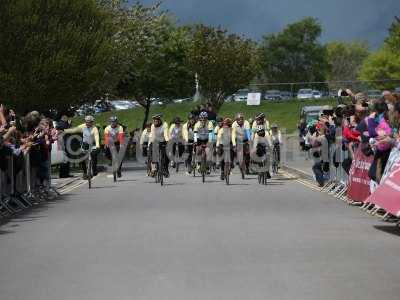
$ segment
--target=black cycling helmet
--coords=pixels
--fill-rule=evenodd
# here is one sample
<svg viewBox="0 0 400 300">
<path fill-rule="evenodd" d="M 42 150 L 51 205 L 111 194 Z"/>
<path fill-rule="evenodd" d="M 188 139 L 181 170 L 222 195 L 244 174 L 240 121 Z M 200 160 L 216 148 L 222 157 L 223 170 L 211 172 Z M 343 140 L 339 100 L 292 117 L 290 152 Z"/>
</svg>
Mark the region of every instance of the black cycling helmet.
<svg viewBox="0 0 400 300">
<path fill-rule="evenodd" d="M 255 117 L 256 120 L 265 118 L 265 114 L 263 113 L 258 113 Z"/>
<path fill-rule="evenodd" d="M 155 119 L 160 119 L 164 116 L 160 113 L 158 114 L 156 114 L 152 116 L 153 121 Z"/>
<path fill-rule="evenodd" d="M 216 119 L 217 124 L 218 123 L 223 122 L 223 118 L 218 116 Z"/>
<path fill-rule="evenodd" d="M 174 120 L 175 125 L 177 123 L 181 123 L 182 122 L 180 118 L 181 117 L 175 117 Z"/>
<path fill-rule="evenodd" d="M 195 119 L 195 115 L 193 113 L 189 113 L 187 117 L 190 121 L 190 119 Z"/>
</svg>

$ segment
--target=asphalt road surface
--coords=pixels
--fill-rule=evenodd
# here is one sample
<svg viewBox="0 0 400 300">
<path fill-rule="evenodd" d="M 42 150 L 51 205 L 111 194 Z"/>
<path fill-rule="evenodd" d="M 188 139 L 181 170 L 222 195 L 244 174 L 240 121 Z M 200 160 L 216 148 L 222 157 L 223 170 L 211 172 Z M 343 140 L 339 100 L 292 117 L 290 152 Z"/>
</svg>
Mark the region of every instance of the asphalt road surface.
<svg viewBox="0 0 400 300">
<path fill-rule="evenodd" d="M 83 186 L 56 201 L 37 208 L 0 227 L 0 300 L 56 300 L 208 299 L 305 299 L 309 300 L 344 299 L 400 299 L 400 232 L 392 226 L 299 183 L 283 177 L 276 179 L 268 186 L 259 186 L 255 179 L 242 181 L 237 175 L 232 178 L 229 188 L 216 177 L 209 178 L 206 184 L 183 174 L 172 176 L 162 188 L 141 172 L 124 173 L 123 181 L 115 184 L 103 175 L 96 179 L 92 191 Z"/>
</svg>

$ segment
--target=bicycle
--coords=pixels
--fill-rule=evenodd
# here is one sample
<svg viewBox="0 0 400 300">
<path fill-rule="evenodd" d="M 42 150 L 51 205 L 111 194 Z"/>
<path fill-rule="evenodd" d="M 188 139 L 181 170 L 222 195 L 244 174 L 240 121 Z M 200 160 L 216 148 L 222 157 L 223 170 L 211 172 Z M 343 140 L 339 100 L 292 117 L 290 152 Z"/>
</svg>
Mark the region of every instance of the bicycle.
<svg viewBox="0 0 400 300">
<path fill-rule="evenodd" d="M 88 186 L 90 190 L 92 187 L 92 163 L 92 147 L 93 146 L 89 145 L 89 148 L 87 152 L 88 156 L 87 161 L 87 174 Z"/>
<path fill-rule="evenodd" d="M 226 185 L 229 185 L 230 183 L 230 179 L 231 167 L 231 163 L 229 162 L 225 162 L 224 167 L 224 175 L 226 183 Z"/>
<path fill-rule="evenodd" d="M 179 166 L 181 162 L 180 150 L 182 146 L 183 145 L 177 142 L 174 146 L 175 148 L 174 163 L 176 171 L 176 173 L 179 173 Z"/>
<path fill-rule="evenodd" d="M 206 150 L 207 146 L 208 145 L 204 144 L 202 145 L 201 146 L 201 158 L 200 171 L 202 178 L 202 182 L 205 183 L 205 179 L 207 172 L 207 157 Z"/>
<path fill-rule="evenodd" d="M 165 147 L 164 145 L 160 144 L 159 145 L 158 158 L 158 162 L 155 163 L 156 168 L 155 173 L 155 182 L 160 184 L 162 187 L 164 184 L 164 171 L 163 169 L 165 165 L 165 159 L 163 151 L 163 147 Z"/>
<path fill-rule="evenodd" d="M 242 179 L 244 180 L 247 172 L 246 156 L 247 152 L 247 143 L 240 144 L 242 148 L 241 151 L 237 151 L 237 158 L 239 161 L 239 167 L 241 174 Z M 238 157 L 241 156 L 240 158 Z"/>
<path fill-rule="evenodd" d="M 265 171 L 266 165 L 266 159 L 265 159 L 260 163 L 258 164 L 259 168 L 258 175 L 258 180 L 259 184 L 263 185 L 267 185 L 267 180 L 268 176 L 267 175 L 267 171 Z"/>
<path fill-rule="evenodd" d="M 272 170 L 274 174 L 277 174 L 279 169 L 279 162 L 280 147 L 279 143 L 274 143 L 273 150 L 273 157 Z"/>
</svg>

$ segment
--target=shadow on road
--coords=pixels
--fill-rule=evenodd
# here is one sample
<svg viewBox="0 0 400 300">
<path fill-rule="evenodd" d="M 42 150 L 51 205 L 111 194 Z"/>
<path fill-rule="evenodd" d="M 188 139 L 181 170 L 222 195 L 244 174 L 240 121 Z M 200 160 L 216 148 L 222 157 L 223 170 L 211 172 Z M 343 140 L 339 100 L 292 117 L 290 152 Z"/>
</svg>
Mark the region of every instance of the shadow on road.
<svg viewBox="0 0 400 300">
<path fill-rule="evenodd" d="M 113 189 L 118 187 L 114 185 L 115 186 L 92 186 L 91 188 L 92 190 L 103 189 Z"/>
<path fill-rule="evenodd" d="M 394 225 L 376 225 L 378 226 L 374 226 L 374 228 L 380 231 L 394 235 L 399 236 L 400 236 L 400 228 Z"/>
<path fill-rule="evenodd" d="M 0 235 L 5 235 L 14 233 L 14 231 L 2 230 L 0 230 Z"/>
</svg>

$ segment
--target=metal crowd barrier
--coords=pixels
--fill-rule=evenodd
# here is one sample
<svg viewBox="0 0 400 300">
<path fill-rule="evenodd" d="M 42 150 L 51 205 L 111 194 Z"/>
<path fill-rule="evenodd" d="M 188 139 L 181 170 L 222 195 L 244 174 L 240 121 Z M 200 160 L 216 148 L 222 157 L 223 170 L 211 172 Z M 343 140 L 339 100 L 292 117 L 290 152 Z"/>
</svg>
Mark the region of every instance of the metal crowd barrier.
<svg viewBox="0 0 400 300">
<path fill-rule="evenodd" d="M 18 155 L 10 154 L 5 157 L 7 161 L 7 166 L 5 170 L 0 170 L 0 217 L 9 217 L 42 202 L 54 199 L 59 193 L 51 184 L 51 162 L 49 158 L 48 176 L 44 185 L 40 185 L 37 181 L 37 168 L 31 166 L 30 153 L 25 153 L 23 152 Z M 23 166 L 20 170 L 16 170 L 15 163 L 16 160 L 21 160 Z"/>
<path fill-rule="evenodd" d="M 343 163 L 346 158 L 348 158 L 348 154 L 347 151 L 343 151 L 342 142 L 342 131 L 339 127 L 336 132 L 336 138 L 335 143 L 330 145 L 329 150 L 330 165 L 329 180 L 321 190 L 323 192 L 325 192 L 343 201 L 349 201 L 346 196 L 348 185 L 348 177 L 346 173 L 343 168 Z"/>
</svg>

